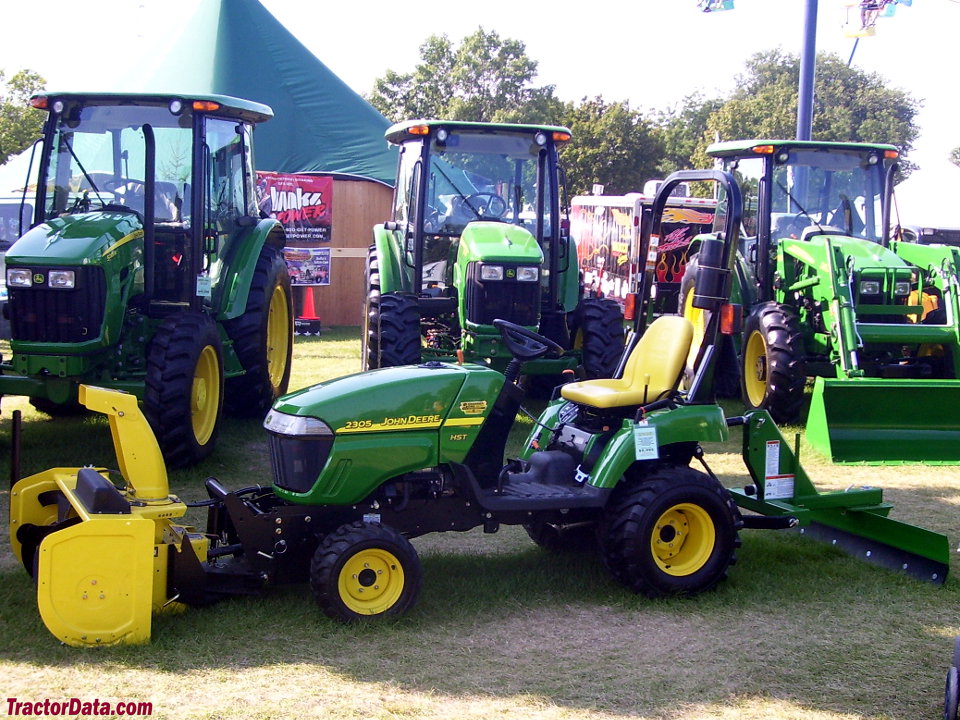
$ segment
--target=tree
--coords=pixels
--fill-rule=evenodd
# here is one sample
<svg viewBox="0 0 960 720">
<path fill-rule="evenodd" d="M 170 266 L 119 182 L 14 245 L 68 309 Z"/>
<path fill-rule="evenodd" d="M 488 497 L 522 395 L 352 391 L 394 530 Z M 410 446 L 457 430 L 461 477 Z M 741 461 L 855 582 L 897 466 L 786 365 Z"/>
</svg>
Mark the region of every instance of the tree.
<svg viewBox="0 0 960 720">
<path fill-rule="evenodd" d="M 29 70 L 20 70 L 7 81 L 4 71 L 0 70 L 0 164 L 5 163 L 10 156 L 18 153 L 27 147 L 40 135 L 45 113 L 32 107 L 29 102 L 31 96 L 42 89 L 45 83 L 44 78 Z"/>
<path fill-rule="evenodd" d="M 657 134 L 663 145 L 663 157 L 658 167 L 658 174 L 665 178 L 670 172 L 691 167 L 693 157 L 707 129 L 707 124 L 711 115 L 722 107 L 725 101 L 720 98 L 704 98 L 701 93 L 695 92 L 683 99 L 680 105 L 658 114 L 655 118 Z"/>
<path fill-rule="evenodd" d="M 563 123 L 572 131 L 573 139 L 561 152 L 568 175 L 568 190 L 575 194 L 586 194 L 594 183 L 603 184 L 605 194 L 622 194 L 641 191 L 645 181 L 655 177 L 663 155 L 663 145 L 652 124 L 625 102 L 607 103 L 599 96 L 591 100 L 584 98 L 579 105 L 568 104 Z"/>
<path fill-rule="evenodd" d="M 918 134 L 914 121 L 920 102 L 905 91 L 893 88 L 878 74 L 848 67 L 836 54 L 820 53 L 817 58 L 814 98 L 812 137 L 819 140 L 875 142 L 889 143 L 899 147 L 903 159 L 909 153 Z M 702 136 L 695 156 L 698 164 L 704 168 L 709 161 L 704 151 L 716 133 L 723 140 L 743 139 L 755 137 L 790 138 L 795 136 L 800 63 L 798 56 L 774 50 L 755 54 L 747 62 L 745 74 L 737 78 L 737 85 L 731 97 L 708 120 L 706 133 Z M 908 173 L 910 166 L 907 162 L 903 167 Z"/>
<path fill-rule="evenodd" d="M 562 111 L 562 105 L 554 96 L 554 86 L 535 87 L 533 83 L 538 64 L 526 55 L 525 46 L 521 41 L 501 38 L 498 33 L 480 28 L 474 34 L 465 37 L 456 48 L 446 35 L 431 35 L 420 48 L 421 61 L 410 74 L 391 71 L 375 81 L 373 92 L 367 99 L 379 111 L 394 122 L 412 118 L 425 117 L 485 122 L 556 121 Z"/>
</svg>

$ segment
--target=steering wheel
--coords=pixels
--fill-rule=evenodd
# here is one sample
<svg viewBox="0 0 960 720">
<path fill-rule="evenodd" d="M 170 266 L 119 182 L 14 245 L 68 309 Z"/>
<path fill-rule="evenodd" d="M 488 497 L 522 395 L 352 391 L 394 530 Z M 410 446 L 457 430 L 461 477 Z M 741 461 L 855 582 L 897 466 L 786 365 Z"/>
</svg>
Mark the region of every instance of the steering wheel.
<svg viewBox="0 0 960 720">
<path fill-rule="evenodd" d="M 475 213 L 479 218 L 501 218 L 507 209 L 507 204 L 505 200 L 495 193 L 487 192 L 480 192 L 469 195 L 465 198 L 465 202 Z"/>
<path fill-rule="evenodd" d="M 500 332 L 504 343 L 513 356 L 522 361 L 532 360 L 549 354 L 562 355 L 565 350 L 562 346 L 550 339 L 514 323 L 501 319 L 494 319 L 493 324 Z"/>
</svg>

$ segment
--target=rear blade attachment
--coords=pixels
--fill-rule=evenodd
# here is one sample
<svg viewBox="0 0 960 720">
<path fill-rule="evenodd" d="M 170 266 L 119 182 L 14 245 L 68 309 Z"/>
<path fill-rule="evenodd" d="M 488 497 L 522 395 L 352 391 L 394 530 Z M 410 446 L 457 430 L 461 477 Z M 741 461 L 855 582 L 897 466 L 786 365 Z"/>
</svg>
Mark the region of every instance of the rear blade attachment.
<svg viewBox="0 0 960 720">
<path fill-rule="evenodd" d="M 791 448 L 766 411 L 758 410 L 744 416 L 743 437 L 743 458 L 754 481 L 754 486 L 730 490 L 739 507 L 768 516 L 791 516 L 797 519 L 801 532 L 834 545 L 868 562 L 890 569 L 898 570 L 918 579 L 940 585 L 945 581 L 949 567 L 949 542 L 945 535 L 888 518 L 892 505 L 883 501 L 882 489 L 874 487 L 853 488 L 844 491 L 818 492 L 799 463 L 797 449 Z"/>
</svg>

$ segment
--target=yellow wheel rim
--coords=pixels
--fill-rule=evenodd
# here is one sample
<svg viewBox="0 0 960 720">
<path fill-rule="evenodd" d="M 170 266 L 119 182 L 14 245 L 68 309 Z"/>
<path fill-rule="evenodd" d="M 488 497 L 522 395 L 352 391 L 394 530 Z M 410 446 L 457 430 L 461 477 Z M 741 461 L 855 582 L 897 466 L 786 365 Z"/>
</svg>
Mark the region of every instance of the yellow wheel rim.
<svg viewBox="0 0 960 720">
<path fill-rule="evenodd" d="M 279 391 L 285 377 L 290 344 L 289 313 L 287 298 L 283 288 L 277 284 L 272 293 L 268 310 L 266 333 L 266 349 L 267 369 L 271 384 L 275 392 Z"/>
<path fill-rule="evenodd" d="M 706 311 L 693 306 L 694 289 L 692 287 L 684 299 L 683 315 L 686 319 L 690 320 L 693 326 L 693 335 L 687 361 L 687 367 L 692 371 L 706 331 L 707 317 Z"/>
<path fill-rule="evenodd" d="M 748 399 L 752 407 L 760 407 L 765 399 L 766 393 L 768 371 L 766 345 L 762 333 L 755 331 L 750 335 L 744 351 L 743 362 L 744 387 Z"/>
<path fill-rule="evenodd" d="M 671 507 L 657 519 L 651 539 L 651 550 L 657 566 L 664 572 L 673 576 L 688 576 L 696 572 L 706 564 L 714 549 L 716 542 L 716 528 L 708 512 L 698 505 L 687 503 L 681 503 Z"/>
<path fill-rule="evenodd" d="M 380 548 L 370 548 L 359 551 L 347 560 L 339 574 L 338 585 L 340 599 L 349 610 L 361 615 L 377 615 L 388 611 L 399 599 L 403 591 L 405 583 L 403 568 L 397 557 L 388 551 Z"/>
<path fill-rule="evenodd" d="M 191 392 L 191 416 L 194 435 L 196 442 L 202 446 L 210 441 L 216 426 L 220 401 L 220 372 L 217 354 L 212 346 L 208 345 L 203 348 L 198 359 L 195 369 Z"/>
</svg>

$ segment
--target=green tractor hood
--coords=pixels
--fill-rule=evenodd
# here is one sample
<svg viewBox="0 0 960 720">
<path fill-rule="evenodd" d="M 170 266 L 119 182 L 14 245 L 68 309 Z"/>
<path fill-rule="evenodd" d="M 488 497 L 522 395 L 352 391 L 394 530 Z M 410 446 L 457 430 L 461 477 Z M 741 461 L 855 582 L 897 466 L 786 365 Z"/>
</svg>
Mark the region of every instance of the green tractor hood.
<svg viewBox="0 0 960 720">
<path fill-rule="evenodd" d="M 142 250 L 142 242 L 133 242 L 143 238 L 143 225 L 135 214 L 127 212 L 95 212 L 53 219 L 33 228 L 24 235 L 11 247 L 6 256 L 7 266 L 30 265 L 70 266 L 104 264 L 122 256 L 127 265 L 132 258 L 131 252 L 135 247 L 138 258 Z"/>
<path fill-rule="evenodd" d="M 299 504 L 346 503 L 358 502 L 391 477 L 446 462 L 463 462 L 504 384 L 504 375 L 484 366 L 431 363 L 385 368 L 342 377 L 286 395 L 276 402 L 265 424 L 284 451 L 274 452 L 277 457 L 303 457 L 302 463 L 277 480 L 274 489 L 280 497 Z M 324 451 L 306 444 L 300 454 L 293 447 L 311 440 L 278 430 L 285 422 L 283 415 L 321 419 L 333 436 Z M 281 422 L 271 425 L 279 415 Z"/>
<path fill-rule="evenodd" d="M 874 241 L 842 235 L 816 235 L 808 240 L 782 240 L 781 245 L 785 254 L 792 256 L 817 269 L 822 273 L 832 272 L 827 258 L 828 244 L 839 249 L 845 257 L 853 259 L 855 271 L 870 268 L 881 268 L 893 270 L 906 279 L 910 280 L 910 266 L 894 252 Z"/>
<path fill-rule="evenodd" d="M 143 226 L 138 216 L 132 213 L 107 211 L 72 215 L 50 220 L 31 229 L 12 246 L 5 256 L 11 305 L 20 309 L 12 319 L 12 349 L 35 355 L 85 355 L 117 343 L 122 325 L 125 303 L 118 301 L 124 297 L 131 297 L 143 290 Z M 38 307 L 72 307 L 69 326 L 59 326 L 55 333 L 44 325 Z M 74 271 L 67 285 L 63 275 L 51 280 L 50 271 L 57 269 Z M 37 369 L 24 364 L 16 369 L 21 373 L 30 375 Z M 17 269 L 24 271 L 10 276 Z"/>
</svg>

